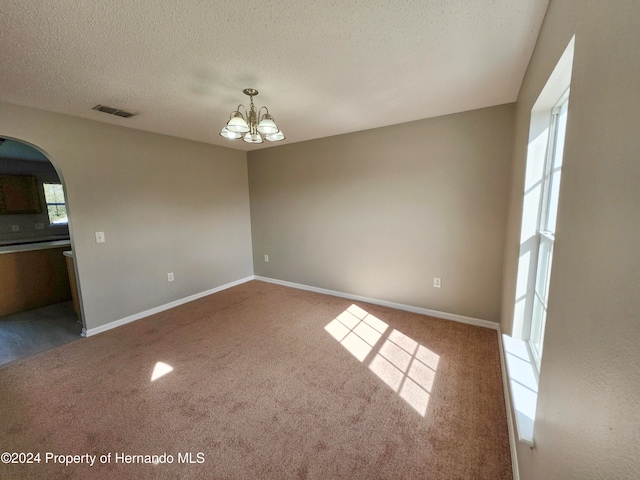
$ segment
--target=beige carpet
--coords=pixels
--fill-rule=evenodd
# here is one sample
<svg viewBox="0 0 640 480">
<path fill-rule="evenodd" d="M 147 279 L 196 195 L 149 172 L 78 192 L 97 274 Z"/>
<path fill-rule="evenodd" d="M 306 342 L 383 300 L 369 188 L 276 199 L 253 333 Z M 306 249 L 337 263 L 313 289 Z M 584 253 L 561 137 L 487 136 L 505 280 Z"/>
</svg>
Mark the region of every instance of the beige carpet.
<svg viewBox="0 0 640 480">
<path fill-rule="evenodd" d="M 511 479 L 511 464 L 496 331 L 260 282 L 253 281 L 116 329 L 36 355 L 0 370 L 0 451 L 40 453 L 40 462 L 28 465 L 0 464 L 0 478 L 60 478 L 365 479 Z M 48 454 L 96 455 L 94 466 L 56 464 Z M 174 463 L 122 463 L 122 455 L 171 455 Z M 154 459 L 135 457 L 140 462 Z"/>
</svg>

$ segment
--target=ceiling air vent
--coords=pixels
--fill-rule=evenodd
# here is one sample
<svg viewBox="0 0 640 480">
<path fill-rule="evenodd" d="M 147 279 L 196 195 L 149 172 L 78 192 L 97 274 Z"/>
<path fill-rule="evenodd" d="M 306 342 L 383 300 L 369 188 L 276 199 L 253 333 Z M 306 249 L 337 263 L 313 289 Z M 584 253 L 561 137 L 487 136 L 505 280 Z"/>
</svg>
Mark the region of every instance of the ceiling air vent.
<svg viewBox="0 0 640 480">
<path fill-rule="evenodd" d="M 98 104 L 93 109 L 101 112 L 122 117 L 125 118 L 129 118 L 137 114 L 132 113 L 119 109 Z"/>
</svg>

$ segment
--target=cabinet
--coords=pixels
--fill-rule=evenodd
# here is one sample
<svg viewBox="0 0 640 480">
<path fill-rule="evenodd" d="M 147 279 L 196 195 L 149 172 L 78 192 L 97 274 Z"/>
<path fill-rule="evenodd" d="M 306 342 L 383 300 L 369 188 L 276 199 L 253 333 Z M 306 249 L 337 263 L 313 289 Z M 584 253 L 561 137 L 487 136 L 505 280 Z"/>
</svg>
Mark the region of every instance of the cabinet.
<svg viewBox="0 0 640 480">
<path fill-rule="evenodd" d="M 36 177 L 32 175 L 0 175 L 0 214 L 37 214 L 42 213 L 42 205 L 37 185 Z"/>
<path fill-rule="evenodd" d="M 2 316 L 71 300 L 71 291 L 63 253 L 68 247 L 54 248 L 0 254 L 0 316 Z"/>
</svg>

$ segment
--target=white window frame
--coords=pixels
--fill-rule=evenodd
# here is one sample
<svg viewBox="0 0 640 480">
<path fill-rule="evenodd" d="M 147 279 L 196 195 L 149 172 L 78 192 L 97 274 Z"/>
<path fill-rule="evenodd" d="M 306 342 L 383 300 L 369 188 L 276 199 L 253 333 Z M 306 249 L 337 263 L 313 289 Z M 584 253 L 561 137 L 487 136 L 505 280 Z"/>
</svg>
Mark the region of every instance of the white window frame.
<svg viewBox="0 0 640 480">
<path fill-rule="evenodd" d="M 529 324 L 527 329 L 529 333 L 528 338 L 528 346 L 533 360 L 536 377 L 539 377 L 540 367 L 542 358 L 548 301 L 549 286 L 553 260 L 553 254 L 555 239 L 555 224 L 552 228 L 549 224 L 549 218 L 552 211 L 556 220 L 558 204 L 552 205 L 551 199 L 554 181 L 561 181 L 561 177 L 557 179 L 555 173 L 561 173 L 562 165 L 555 167 L 557 155 L 563 155 L 564 143 L 559 146 L 557 136 L 561 117 L 561 113 L 563 109 L 568 111 L 569 95 L 568 88 L 552 110 L 551 114 L 545 159 L 542 195 L 542 203 L 539 215 L 535 249 L 538 255 L 536 259 L 536 273 L 533 285 L 533 293 L 531 313 L 527 320 Z M 543 244 L 547 245 L 548 252 L 546 266 L 541 265 L 542 260 L 539 255 Z M 542 310 L 541 315 L 536 315 L 536 302 L 540 303 Z M 543 281 L 542 293 L 538 291 L 542 273 L 546 277 Z"/>
<path fill-rule="evenodd" d="M 540 241 L 546 242 L 550 239 L 555 243 L 555 238 L 548 235 L 543 227 L 549 217 L 549 200 L 544 200 L 553 184 L 544 182 L 550 167 L 547 161 L 548 151 L 553 142 L 549 142 L 552 113 L 556 107 L 562 105 L 570 88 L 575 46 L 575 36 L 569 42 L 531 109 L 529 132 L 522 196 L 522 211 L 517 272 L 515 286 L 512 323 L 510 335 L 503 333 L 501 345 L 509 384 L 507 402 L 510 413 L 509 420 L 514 421 L 518 441 L 534 448 L 534 430 L 536 418 L 539 377 L 544 374 L 540 354 L 537 359 L 530 346 L 531 326 L 535 283 L 537 276 Z M 560 197 L 559 189 L 552 192 Z M 517 447 L 512 442 L 512 452 Z"/>
<path fill-rule="evenodd" d="M 68 226 L 68 212 L 67 205 L 66 192 L 64 192 L 64 186 L 59 182 L 43 182 L 43 190 L 46 210 L 47 216 L 49 220 L 49 227 Z M 63 191 L 64 199 L 64 203 L 56 202 L 48 202 L 47 200 L 46 189 L 45 185 L 60 185 Z M 67 222 L 61 223 L 53 223 L 49 214 L 49 205 L 61 206 L 60 205 L 65 207 L 65 211 L 67 214 Z"/>
</svg>

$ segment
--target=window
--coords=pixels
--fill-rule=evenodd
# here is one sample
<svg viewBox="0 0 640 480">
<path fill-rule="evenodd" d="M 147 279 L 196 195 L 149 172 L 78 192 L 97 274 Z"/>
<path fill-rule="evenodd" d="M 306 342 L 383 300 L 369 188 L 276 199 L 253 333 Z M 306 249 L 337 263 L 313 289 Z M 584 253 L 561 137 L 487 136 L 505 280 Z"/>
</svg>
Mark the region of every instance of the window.
<svg viewBox="0 0 640 480">
<path fill-rule="evenodd" d="M 538 390 L 547 318 L 548 301 L 556 231 L 557 213 L 564 152 L 564 148 L 575 41 L 573 36 L 532 107 L 529 125 L 529 135 L 522 194 L 522 221 L 520 235 L 520 244 L 514 301 L 513 320 L 511 335 L 502 335 L 502 341 L 509 380 L 510 400 L 513 406 L 513 416 L 519 441 L 533 447 Z"/>
<path fill-rule="evenodd" d="M 68 223 L 65 199 L 63 187 L 61 184 L 55 183 L 44 183 L 43 185 L 49 220 L 51 225 L 64 225 Z"/>
<path fill-rule="evenodd" d="M 544 335 L 548 304 L 549 284 L 552 265 L 562 165 L 568 106 L 568 98 L 569 92 L 567 91 L 552 111 L 542 185 L 542 201 L 540 210 L 539 227 L 536 237 L 538 254 L 536 274 L 536 278 L 533 287 L 533 304 L 529 334 L 529 345 L 539 372 L 543 349 Z"/>
</svg>

